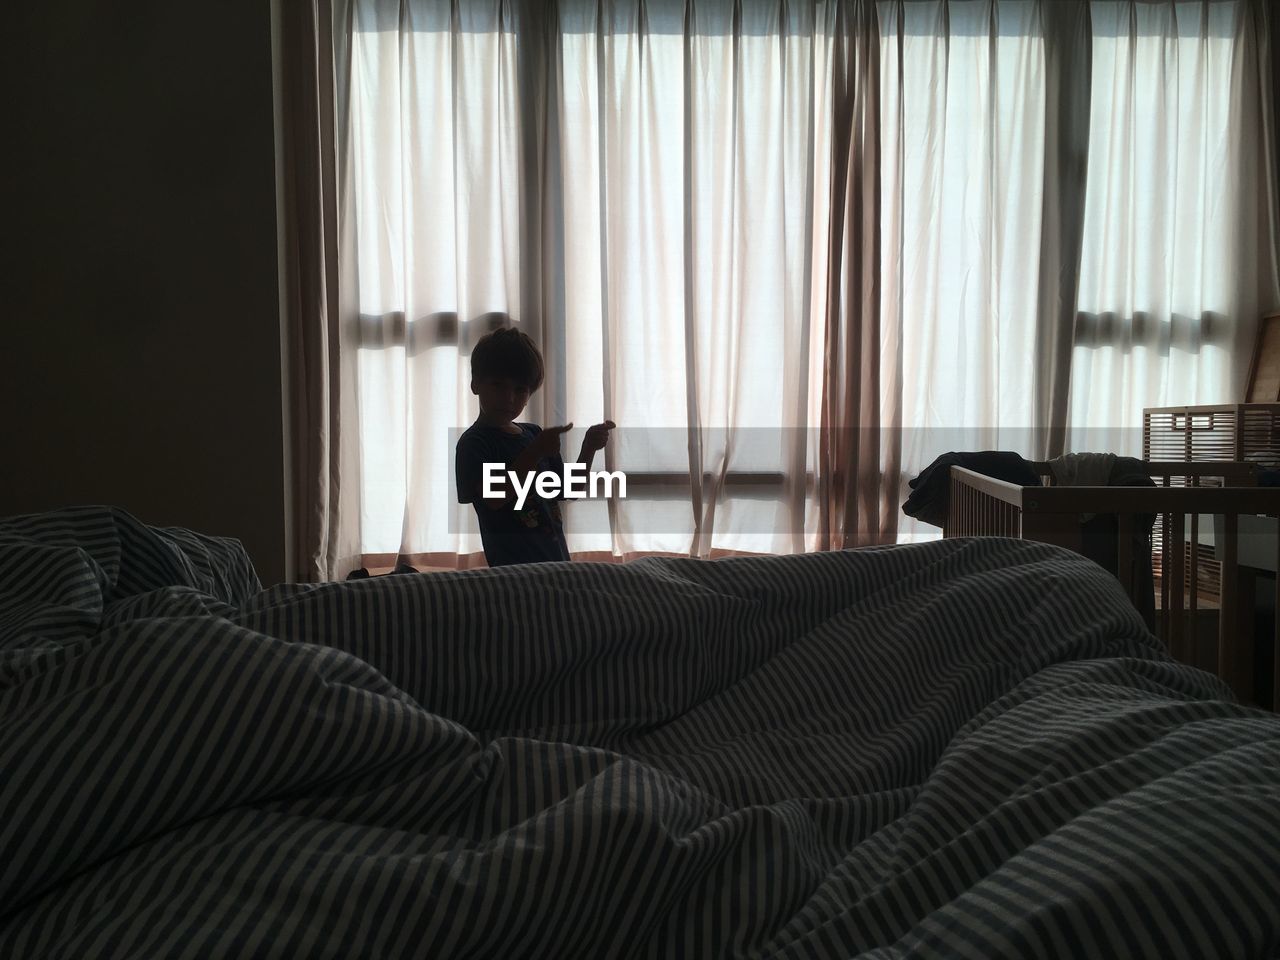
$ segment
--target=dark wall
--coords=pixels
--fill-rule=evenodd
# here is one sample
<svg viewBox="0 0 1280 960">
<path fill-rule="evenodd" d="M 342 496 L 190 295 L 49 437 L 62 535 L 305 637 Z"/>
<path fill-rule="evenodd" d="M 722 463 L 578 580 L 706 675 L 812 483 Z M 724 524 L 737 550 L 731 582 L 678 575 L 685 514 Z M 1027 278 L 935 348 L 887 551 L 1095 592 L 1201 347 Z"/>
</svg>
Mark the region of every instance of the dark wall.
<svg viewBox="0 0 1280 960">
<path fill-rule="evenodd" d="M 16 163 L 5 204 L 3 392 L 0 516 L 77 503 L 119 504 L 149 523 L 179 525 L 242 539 L 267 583 L 283 578 L 285 546 L 270 20 L 267 2 L 212 4 L 71 0 L 57 4 L 22 4 L 8 12 L 8 98 L 18 134 L 5 151 Z"/>
</svg>

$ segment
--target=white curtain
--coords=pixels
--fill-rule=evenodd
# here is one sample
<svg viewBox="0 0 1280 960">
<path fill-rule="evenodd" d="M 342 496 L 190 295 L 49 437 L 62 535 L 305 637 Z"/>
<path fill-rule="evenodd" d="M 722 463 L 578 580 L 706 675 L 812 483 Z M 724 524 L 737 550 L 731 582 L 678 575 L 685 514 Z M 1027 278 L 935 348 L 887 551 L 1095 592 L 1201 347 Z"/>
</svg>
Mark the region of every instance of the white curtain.
<svg viewBox="0 0 1280 960">
<path fill-rule="evenodd" d="M 843 370 L 842 396 L 869 377 L 843 428 L 883 430 L 880 512 L 894 513 L 897 485 L 946 450 L 1000 447 L 1038 458 L 1070 448 L 1133 452 L 1143 405 L 1231 400 L 1240 395 L 1258 315 L 1277 303 L 1273 108 L 1267 86 L 1266 6 L 1256 0 L 1095 0 L 1089 4 L 1033 0 L 749 0 L 344 0 L 335 10 L 344 228 L 355 237 L 342 251 L 359 310 L 346 319 L 358 347 L 358 412 L 344 442 L 359 444 L 360 515 L 343 518 L 367 555 L 449 565 L 477 563 L 481 550 L 470 509 L 452 501 L 453 440 L 478 412 L 469 389 L 469 348 L 495 324 L 516 323 L 543 345 L 549 377 L 525 416 L 540 423 L 615 421 L 620 425 L 603 464 L 629 474 L 627 501 L 569 505 L 569 548 L 578 556 L 804 550 L 841 540 L 818 529 L 823 399 L 833 351 L 855 345 L 874 368 Z M 841 40 L 851 29 L 879 32 L 878 107 L 858 114 L 877 123 L 852 142 L 876 153 L 875 182 L 838 182 Z M 866 253 L 867 225 L 848 231 L 835 190 L 867 190 L 878 191 L 879 274 L 873 287 L 846 290 L 828 276 Z M 844 516 L 839 523 L 893 535 L 892 520 Z M 835 234 L 855 238 L 842 266 L 828 264 Z M 857 311 L 827 298 L 835 288 L 863 299 Z M 833 318 L 853 326 L 828 344 Z M 906 523 L 903 538 L 938 534 Z"/>
<path fill-rule="evenodd" d="M 1140 456 L 1143 407 L 1242 401 L 1259 317 L 1280 301 L 1275 266 L 1274 114 L 1268 89 L 1265 4 L 1236 0 L 1190 0 L 1158 3 L 1129 0 L 1096 0 L 1091 4 L 1093 58 L 1087 194 L 1070 411 L 1071 445 Z"/>
<path fill-rule="evenodd" d="M 900 407 L 903 476 L 913 476 L 940 454 L 953 450 L 1011 449 L 1029 454 L 1036 412 L 1037 367 L 1034 361 L 1041 299 L 1040 274 L 1035 268 L 1042 242 L 1046 139 L 1046 67 L 1042 3 L 1034 0 L 891 0 L 879 4 L 881 33 L 883 272 L 885 330 L 897 332 L 898 365 L 881 376 L 886 408 Z M 902 528 L 903 539 L 937 537 L 938 528 L 907 521 Z"/>
<path fill-rule="evenodd" d="M 480 550 L 471 509 L 452 502 L 453 441 L 478 413 L 469 385 L 469 347 L 496 323 L 515 322 L 542 344 L 549 376 L 525 416 L 538 422 L 588 424 L 609 418 L 620 425 L 602 464 L 628 474 L 626 501 L 573 503 L 565 510 L 570 550 L 579 555 L 663 551 L 705 556 L 717 551 L 790 552 L 812 547 L 816 514 L 811 510 L 815 372 L 821 368 L 823 279 L 813 250 L 826 244 L 830 137 L 830 65 L 837 4 L 563 0 L 557 4 L 421 0 L 400 4 L 358 0 L 342 10 L 352 38 L 348 108 L 362 335 L 359 379 L 364 553 L 405 556 L 420 562 L 470 562 Z"/>
<path fill-rule="evenodd" d="M 1009 449 L 1037 459 L 1074 449 L 1140 455 L 1144 406 L 1240 401 L 1259 316 L 1277 302 L 1273 107 L 1269 102 L 1266 6 L 1249 0 L 1097 0 L 1086 5 L 1030 0 L 893 0 L 879 3 L 882 52 L 883 274 L 885 329 L 900 331 L 901 366 L 882 375 L 887 404 L 901 398 L 902 470 L 907 477 L 947 450 Z M 937 528 L 907 522 L 901 538 L 937 537 Z"/>
<path fill-rule="evenodd" d="M 507 9 L 499 3 L 361 2 L 338 6 L 339 31 L 351 37 L 345 102 L 355 242 L 345 255 L 356 260 L 359 287 L 358 426 L 361 474 L 359 529 L 363 553 L 390 556 L 423 552 L 478 553 L 479 538 L 459 521 L 460 512 L 449 496 L 448 481 L 453 469 L 451 429 L 468 425 L 476 410 L 468 388 L 467 347 L 477 339 L 492 314 L 521 315 L 520 203 L 522 183 L 516 34 Z"/>
</svg>

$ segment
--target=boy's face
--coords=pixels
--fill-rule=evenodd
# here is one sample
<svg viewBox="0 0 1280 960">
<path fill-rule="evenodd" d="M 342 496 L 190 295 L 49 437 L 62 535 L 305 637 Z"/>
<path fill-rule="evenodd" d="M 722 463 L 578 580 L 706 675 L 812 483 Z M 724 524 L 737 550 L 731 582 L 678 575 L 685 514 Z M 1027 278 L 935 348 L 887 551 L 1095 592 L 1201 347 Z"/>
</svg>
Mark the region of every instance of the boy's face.
<svg viewBox="0 0 1280 960">
<path fill-rule="evenodd" d="M 490 376 L 474 379 L 471 384 L 472 392 L 478 397 L 482 413 L 492 419 L 510 422 L 516 419 L 527 404 L 531 392 L 527 384 L 519 383 L 511 378 Z"/>
</svg>

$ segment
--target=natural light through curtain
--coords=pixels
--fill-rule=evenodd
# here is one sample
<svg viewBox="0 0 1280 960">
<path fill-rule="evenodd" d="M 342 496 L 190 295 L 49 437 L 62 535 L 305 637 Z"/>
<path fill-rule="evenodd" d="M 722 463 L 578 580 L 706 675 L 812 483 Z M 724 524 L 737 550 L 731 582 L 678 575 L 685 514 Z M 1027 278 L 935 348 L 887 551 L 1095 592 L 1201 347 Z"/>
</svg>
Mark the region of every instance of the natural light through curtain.
<svg viewBox="0 0 1280 960">
<path fill-rule="evenodd" d="M 805 448 L 795 464 L 790 447 L 814 421 L 808 370 L 820 344 L 813 343 L 810 268 L 814 155 L 830 147 L 815 141 L 810 99 L 829 42 L 812 18 L 782 4 L 756 4 L 737 13 L 732 3 L 699 3 L 686 29 L 684 3 L 609 4 L 598 22 L 600 4 L 584 1 L 560 4 L 559 118 L 564 169 L 564 318 L 567 382 L 564 416 L 579 423 L 609 417 L 622 425 L 609 462 L 633 478 L 631 499 L 616 506 L 612 536 L 603 504 L 575 504 L 570 521 L 571 549 L 705 553 L 712 548 L 781 553 L 804 548 L 803 530 L 790 529 L 790 512 L 804 492 Z M 791 483 L 738 498 L 722 481 L 740 471 L 787 474 Z M 634 485 L 646 472 L 688 473 L 693 477 L 662 491 Z"/>
<path fill-rule="evenodd" d="M 1259 314 L 1269 306 L 1266 241 L 1269 196 L 1247 185 L 1260 182 L 1259 137 L 1264 136 L 1251 62 L 1258 49 L 1245 0 L 1140 3 L 1092 2 L 1093 63 L 1088 175 L 1076 345 L 1072 361 L 1071 442 L 1077 447 L 1141 455 L 1141 413 L 1146 406 L 1239 402 Z"/>
<path fill-rule="evenodd" d="M 933 2 L 880 2 L 882 115 L 883 307 L 886 329 L 901 330 L 900 384 L 885 376 L 885 407 L 901 403 L 903 477 L 912 477 L 939 455 L 952 450 L 1023 449 L 1031 434 L 1033 412 L 1035 320 L 1039 304 L 1038 273 L 1033 267 L 1040 248 L 1045 144 L 1044 48 L 1038 2 L 1033 0 L 937 0 Z M 906 519 L 900 539 L 934 538 L 940 530 Z"/>
<path fill-rule="evenodd" d="M 452 32 L 449 4 L 407 4 L 402 30 L 383 4 L 357 4 L 352 56 L 350 136 L 354 174 L 360 311 L 363 326 L 372 331 L 359 353 L 362 544 L 365 553 L 398 553 L 404 532 L 420 529 L 447 531 L 454 508 L 444 496 L 423 496 L 417 488 L 429 477 L 447 481 L 452 466 L 448 429 L 457 425 L 454 412 L 471 400 L 458 346 L 437 335 L 437 328 L 463 317 L 510 311 L 517 298 L 520 265 L 514 243 L 520 181 L 515 123 L 515 35 L 489 16 L 469 20 L 475 7 L 461 5 L 462 29 Z M 459 553 L 479 550 L 478 536 L 462 536 Z M 436 546 L 453 551 L 454 537 L 442 537 Z"/>
<path fill-rule="evenodd" d="M 590 0 L 561 0 L 553 45 L 532 51 L 529 36 L 545 36 L 520 5 L 416 2 L 397 6 L 372 1 L 355 3 L 350 106 L 362 324 L 359 385 L 364 552 L 441 558 L 480 551 L 470 507 L 454 505 L 446 487 L 453 455 L 450 431 L 469 425 L 478 410 L 469 389 L 469 348 L 494 319 L 510 318 L 545 345 L 549 380 L 525 416 L 541 423 L 573 421 L 581 427 L 608 417 L 620 424 L 606 464 L 632 478 L 627 502 L 574 504 L 565 512 L 571 551 L 625 555 L 650 551 L 709 554 L 713 551 L 791 552 L 812 547 L 811 470 L 822 325 L 813 300 L 814 238 L 825 244 L 827 186 L 814 183 L 829 170 L 829 129 L 814 123 L 815 110 L 829 109 L 830 36 L 835 4 L 699 2 L 687 23 L 682 0 L 600 4 Z M 533 113 L 548 117 L 535 163 L 525 148 Z M 768 474 L 764 487 L 747 488 L 737 481 L 746 474 Z M 537 191 L 539 224 L 530 229 L 528 196 Z M 661 472 L 685 477 L 662 486 L 643 480 Z"/>
<path fill-rule="evenodd" d="M 516 322 L 545 346 L 549 380 L 525 416 L 541 423 L 614 419 L 620 426 L 606 465 L 642 479 L 624 505 L 577 503 L 566 512 L 570 548 L 579 556 L 805 550 L 815 547 L 815 437 L 822 393 L 833 166 L 833 41 L 852 2 L 563 0 L 556 4 L 351 0 L 340 8 L 352 35 L 347 129 L 358 259 L 361 540 L 365 553 L 473 563 L 481 550 L 472 515 L 446 492 L 456 432 L 477 414 L 469 388 L 469 347 L 495 323 Z M 1067 431 L 1068 448 L 1135 453 L 1144 405 L 1233 400 L 1241 388 L 1258 314 L 1273 305 L 1271 195 L 1249 193 L 1267 174 L 1257 82 L 1258 45 L 1247 0 L 1095 1 L 1066 34 L 1061 10 L 1042 0 L 878 0 L 879 105 L 881 428 L 902 430 L 894 484 L 948 450 L 1002 448 L 1042 457 L 1047 383 L 1064 383 L 1054 427 Z M 901 539 L 937 536 L 937 529 L 903 522 Z M 1080 129 L 1064 119 L 1063 97 L 1075 97 Z"/>
</svg>

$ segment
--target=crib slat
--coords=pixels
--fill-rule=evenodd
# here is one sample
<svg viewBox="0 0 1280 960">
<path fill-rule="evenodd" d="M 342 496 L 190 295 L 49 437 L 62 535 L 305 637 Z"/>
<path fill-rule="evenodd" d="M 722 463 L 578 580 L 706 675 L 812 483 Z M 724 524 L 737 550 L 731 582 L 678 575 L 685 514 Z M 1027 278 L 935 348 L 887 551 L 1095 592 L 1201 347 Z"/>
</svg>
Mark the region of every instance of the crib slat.
<svg viewBox="0 0 1280 960">
<path fill-rule="evenodd" d="M 1169 544 L 1170 540 L 1170 517 L 1167 511 L 1161 515 L 1162 534 L 1161 541 L 1161 610 L 1163 611 L 1161 619 L 1161 638 L 1167 647 L 1171 649 L 1170 600 L 1171 595 L 1170 582 L 1171 573 Z"/>
<path fill-rule="evenodd" d="M 1252 638 L 1242 636 L 1237 628 L 1239 589 L 1238 548 L 1238 514 L 1228 512 L 1223 515 L 1223 533 L 1220 558 L 1221 572 L 1218 665 L 1218 674 L 1244 702 L 1252 700 L 1252 686 L 1250 679 L 1252 660 Z"/>
<path fill-rule="evenodd" d="M 1134 518 L 1132 513 L 1120 513 L 1118 522 L 1117 574 L 1122 587 L 1131 600 L 1136 600 L 1136 591 L 1133 573 L 1132 556 L 1132 544 L 1134 525 Z"/>
<path fill-rule="evenodd" d="M 1166 609 L 1165 613 L 1170 625 L 1170 653 L 1177 661 L 1188 662 L 1187 651 L 1183 638 L 1184 628 L 1183 594 L 1184 580 L 1184 549 L 1185 513 L 1170 513 L 1170 533 L 1167 543 L 1168 557 L 1169 605 Z"/>
<path fill-rule="evenodd" d="M 1187 551 L 1192 567 L 1187 577 L 1188 590 L 1187 603 L 1187 608 L 1190 613 L 1190 621 L 1195 625 L 1198 621 L 1197 611 L 1199 611 L 1199 513 L 1192 513 L 1192 537 L 1188 546 Z M 1196 627 L 1192 625 L 1192 636 L 1197 635 L 1198 631 Z"/>
</svg>

